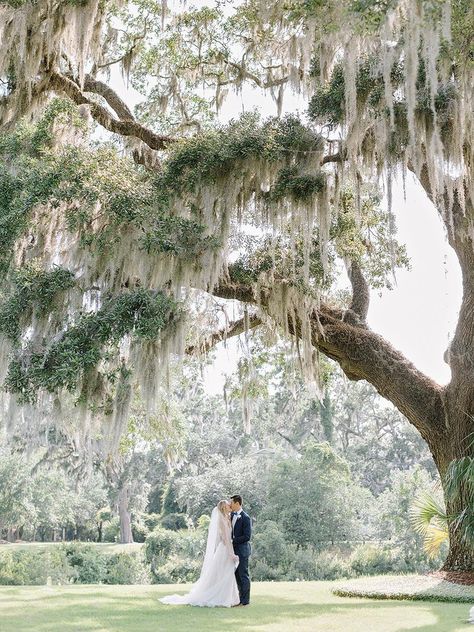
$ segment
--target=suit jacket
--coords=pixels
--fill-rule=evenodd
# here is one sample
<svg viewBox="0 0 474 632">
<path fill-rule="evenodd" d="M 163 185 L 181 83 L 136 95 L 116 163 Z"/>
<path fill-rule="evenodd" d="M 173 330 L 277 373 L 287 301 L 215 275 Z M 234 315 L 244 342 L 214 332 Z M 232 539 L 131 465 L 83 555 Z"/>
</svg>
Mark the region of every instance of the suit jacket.
<svg viewBox="0 0 474 632">
<path fill-rule="evenodd" d="M 251 555 L 251 547 L 250 543 L 251 535 L 251 520 L 248 514 L 242 511 L 236 522 L 234 527 L 232 541 L 235 554 L 245 558 Z"/>
</svg>

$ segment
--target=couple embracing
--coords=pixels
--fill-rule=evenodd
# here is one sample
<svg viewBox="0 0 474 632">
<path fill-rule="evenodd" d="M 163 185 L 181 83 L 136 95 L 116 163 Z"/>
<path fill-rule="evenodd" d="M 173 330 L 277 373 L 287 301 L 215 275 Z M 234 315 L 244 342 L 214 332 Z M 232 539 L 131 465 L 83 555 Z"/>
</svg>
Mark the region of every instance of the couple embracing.
<svg viewBox="0 0 474 632">
<path fill-rule="evenodd" d="M 199 579 L 186 595 L 170 595 L 159 600 L 163 603 L 175 605 L 184 604 L 207 607 L 217 607 L 248 606 L 250 597 L 250 580 L 248 570 L 248 564 L 251 551 L 250 541 L 251 535 L 251 521 L 249 515 L 242 510 L 242 497 L 234 494 L 229 501 L 221 500 L 213 510 L 211 515 L 205 555 Z"/>
</svg>

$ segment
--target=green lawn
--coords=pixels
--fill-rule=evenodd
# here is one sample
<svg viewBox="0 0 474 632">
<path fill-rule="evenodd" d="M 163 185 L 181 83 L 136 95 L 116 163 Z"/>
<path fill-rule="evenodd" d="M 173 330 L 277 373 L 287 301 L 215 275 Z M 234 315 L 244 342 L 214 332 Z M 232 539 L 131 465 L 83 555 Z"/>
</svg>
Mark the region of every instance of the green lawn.
<svg viewBox="0 0 474 632">
<path fill-rule="evenodd" d="M 157 601 L 159 597 L 174 591 L 185 592 L 184 586 L 114 586 L 8 587 L 0 587 L 0 632 L 223 632 L 234 629 L 244 632 L 429 632 L 455 632 L 472 629 L 466 622 L 469 605 L 453 603 L 386 601 L 335 597 L 330 591 L 333 582 L 303 582 L 299 583 L 253 583 L 252 605 L 247 608 L 219 609 L 204 609 L 185 606 L 164 606 Z"/>
</svg>

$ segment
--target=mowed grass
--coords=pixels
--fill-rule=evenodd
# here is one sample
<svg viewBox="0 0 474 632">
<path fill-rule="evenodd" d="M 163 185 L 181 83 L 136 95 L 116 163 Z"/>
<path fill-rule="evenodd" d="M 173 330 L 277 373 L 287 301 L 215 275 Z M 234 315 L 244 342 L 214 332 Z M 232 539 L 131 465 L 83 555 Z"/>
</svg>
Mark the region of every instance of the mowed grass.
<svg viewBox="0 0 474 632">
<path fill-rule="evenodd" d="M 473 628 L 466 623 L 469 605 L 453 603 L 390 601 L 337 597 L 331 593 L 332 582 L 271 583 L 253 583 L 251 604 L 248 608 L 212 609 L 183 606 L 166 606 L 157 601 L 159 597 L 176 592 L 186 592 L 185 586 L 122 586 L 86 585 L 42 587 L 0 587 L 0 632 L 223 632 L 234 629 L 244 632 L 401 632 L 409 631 L 424 632 L 459 632 Z"/>
</svg>

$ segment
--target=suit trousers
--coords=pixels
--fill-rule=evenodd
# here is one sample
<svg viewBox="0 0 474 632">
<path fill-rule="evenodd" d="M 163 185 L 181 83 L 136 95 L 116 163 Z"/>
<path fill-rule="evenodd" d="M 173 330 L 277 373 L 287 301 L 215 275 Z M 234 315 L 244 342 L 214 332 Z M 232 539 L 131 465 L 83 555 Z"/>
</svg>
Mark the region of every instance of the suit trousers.
<svg viewBox="0 0 474 632">
<path fill-rule="evenodd" d="M 239 564 L 235 572 L 235 575 L 240 597 L 240 603 L 244 605 L 249 604 L 250 598 L 250 580 L 248 568 L 249 562 L 249 557 L 239 555 Z"/>
</svg>

